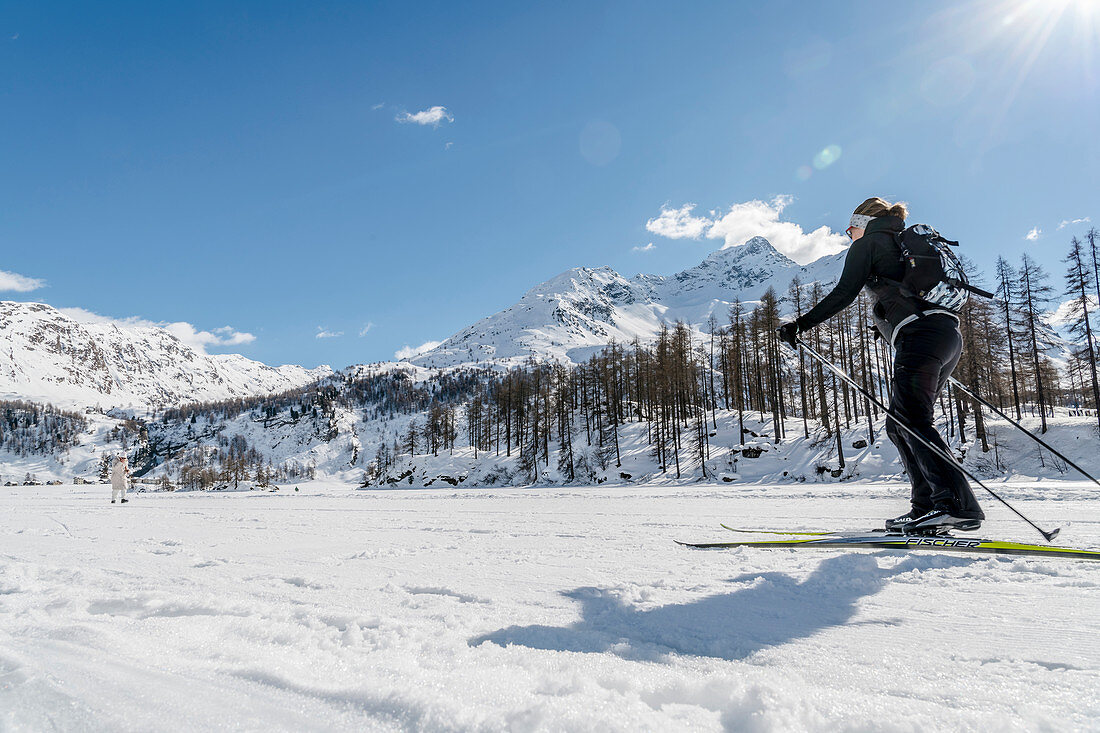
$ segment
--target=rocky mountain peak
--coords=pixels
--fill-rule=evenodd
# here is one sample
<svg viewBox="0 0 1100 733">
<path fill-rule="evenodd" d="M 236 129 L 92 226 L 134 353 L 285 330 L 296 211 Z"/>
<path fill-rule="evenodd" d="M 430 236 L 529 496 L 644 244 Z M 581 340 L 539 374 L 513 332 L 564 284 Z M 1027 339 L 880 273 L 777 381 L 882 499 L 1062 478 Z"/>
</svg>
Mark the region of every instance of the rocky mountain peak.
<svg viewBox="0 0 1100 733">
<path fill-rule="evenodd" d="M 210 355 L 196 350 L 161 327 L 113 322 L 83 322 L 43 303 L 0 302 L 0 397 L 35 399 L 66 407 L 85 407 L 89 406 L 139 408 L 160 407 L 195 401 L 218 400 L 294 389 L 332 373 L 328 366 L 312 370 L 296 366 L 273 367 L 236 355 Z"/>
<path fill-rule="evenodd" d="M 744 244 L 712 252 L 698 265 L 670 276 L 640 274 L 628 280 L 610 267 L 571 269 L 529 290 L 515 305 L 488 317 L 450 337 L 437 348 L 412 359 L 420 366 L 443 367 L 491 360 L 504 363 L 531 357 L 580 362 L 612 340 L 622 342 L 653 337 L 661 324 L 681 320 L 699 329 L 713 315 L 723 320 L 733 300 L 757 301 L 770 286 L 783 293 L 796 274 L 805 282 L 836 280 L 844 255 L 834 255 L 802 267 L 776 249 L 765 237 L 754 237 Z"/>
</svg>

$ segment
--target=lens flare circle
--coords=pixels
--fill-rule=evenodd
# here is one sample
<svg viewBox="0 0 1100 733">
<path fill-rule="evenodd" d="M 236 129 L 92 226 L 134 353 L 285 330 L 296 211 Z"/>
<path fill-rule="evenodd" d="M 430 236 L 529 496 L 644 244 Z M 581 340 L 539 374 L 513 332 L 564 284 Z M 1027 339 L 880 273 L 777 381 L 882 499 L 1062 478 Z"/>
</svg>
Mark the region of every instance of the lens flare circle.
<svg viewBox="0 0 1100 733">
<path fill-rule="evenodd" d="M 621 150 L 622 142 L 620 131 L 616 126 L 604 120 L 593 120 L 584 127 L 579 136 L 579 149 L 582 156 L 591 164 L 598 167 L 605 166 L 617 158 Z"/>
<path fill-rule="evenodd" d="M 839 145 L 829 145 L 814 156 L 813 163 L 814 169 L 823 170 L 836 162 L 841 156 L 842 151 Z"/>
</svg>

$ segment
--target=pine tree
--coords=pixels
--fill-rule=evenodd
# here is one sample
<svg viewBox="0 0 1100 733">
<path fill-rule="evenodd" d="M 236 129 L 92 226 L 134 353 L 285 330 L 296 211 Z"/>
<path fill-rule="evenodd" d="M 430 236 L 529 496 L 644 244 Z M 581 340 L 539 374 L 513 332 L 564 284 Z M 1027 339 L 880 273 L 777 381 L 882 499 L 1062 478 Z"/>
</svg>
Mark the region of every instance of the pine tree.
<svg viewBox="0 0 1100 733">
<path fill-rule="evenodd" d="M 1046 418 L 1047 395 L 1040 346 L 1043 335 L 1042 330 L 1041 315 L 1044 306 L 1048 304 L 1051 298 L 1052 288 L 1046 284 L 1047 277 L 1044 271 L 1028 254 L 1024 252 L 1020 274 L 1021 319 L 1029 345 L 1036 388 L 1036 397 L 1041 419 L 1041 432 L 1046 433 L 1048 429 Z"/>
<path fill-rule="evenodd" d="M 801 402 L 801 413 L 804 430 L 804 437 L 808 439 L 810 435 L 809 431 L 808 414 L 805 379 L 805 364 L 803 351 L 798 349 L 798 390 Z M 794 318 L 800 317 L 802 313 L 803 283 L 797 275 L 792 280 L 789 287 L 788 298 L 794 309 Z"/>
<path fill-rule="evenodd" d="M 1071 249 L 1065 261 L 1069 265 L 1065 275 L 1066 289 L 1065 293 L 1070 296 L 1070 333 L 1084 339 L 1083 351 L 1087 354 L 1087 363 L 1091 380 L 1094 407 L 1096 411 L 1098 421 L 1100 421 L 1100 386 L 1098 382 L 1096 364 L 1096 353 L 1089 315 L 1091 290 L 1095 276 L 1092 269 L 1086 265 L 1086 254 L 1081 242 L 1076 236 L 1071 241 Z"/>
<path fill-rule="evenodd" d="M 1016 291 L 1015 287 L 1017 275 L 1014 270 L 1003 257 L 998 257 L 996 264 L 1001 307 L 1007 341 L 1013 402 L 1015 407 L 1017 420 L 1021 420 L 1022 416 L 1019 393 L 1015 350 L 1013 341 L 1015 328 L 1013 317 Z"/>
</svg>

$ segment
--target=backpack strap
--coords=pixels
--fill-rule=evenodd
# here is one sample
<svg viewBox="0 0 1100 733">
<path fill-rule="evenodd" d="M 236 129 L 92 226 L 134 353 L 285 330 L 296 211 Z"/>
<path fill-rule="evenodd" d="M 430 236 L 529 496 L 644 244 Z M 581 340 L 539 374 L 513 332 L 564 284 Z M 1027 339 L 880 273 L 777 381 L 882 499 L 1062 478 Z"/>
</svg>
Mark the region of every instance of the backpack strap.
<svg viewBox="0 0 1100 733">
<path fill-rule="evenodd" d="M 947 278 L 947 282 L 955 287 L 963 289 L 969 292 L 988 299 L 994 299 L 995 295 L 992 293 L 955 278 Z"/>
<path fill-rule="evenodd" d="M 894 240 L 900 250 L 900 254 L 898 261 L 903 263 L 908 259 L 912 257 L 912 252 L 906 245 L 904 239 L 905 230 L 893 233 Z"/>
<path fill-rule="evenodd" d="M 922 300 L 918 295 L 914 293 L 901 282 L 893 279 L 878 275 L 876 278 L 876 284 L 883 284 L 894 287 L 902 297 L 902 303 L 906 306 L 909 311 L 910 315 L 918 318 L 923 317 L 924 311 L 913 301 L 918 301 Z"/>
</svg>

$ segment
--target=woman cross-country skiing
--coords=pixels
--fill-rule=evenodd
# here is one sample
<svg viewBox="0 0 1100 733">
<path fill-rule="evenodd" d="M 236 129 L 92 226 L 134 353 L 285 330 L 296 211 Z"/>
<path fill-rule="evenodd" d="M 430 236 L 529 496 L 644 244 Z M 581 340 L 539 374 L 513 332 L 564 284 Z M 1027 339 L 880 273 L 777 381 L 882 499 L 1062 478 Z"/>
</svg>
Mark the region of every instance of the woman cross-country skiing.
<svg viewBox="0 0 1100 733">
<path fill-rule="evenodd" d="M 779 328 L 779 337 L 796 349 L 798 335 L 824 322 L 853 302 L 862 288 L 867 287 L 873 300 L 873 314 L 879 333 L 896 348 L 886 433 L 897 448 L 912 485 L 910 512 L 886 522 L 886 529 L 913 532 L 978 529 L 985 517 L 964 475 L 955 464 L 938 455 L 897 425 L 894 415 L 932 444 L 947 452 L 948 447 L 934 425 L 934 403 L 961 357 L 962 345 L 958 316 L 950 310 L 937 307 L 912 295 L 900 285 L 906 273 L 896 235 L 904 230 L 908 210 L 904 203 L 891 204 L 878 197 L 868 199 L 856 208 L 846 232 L 852 241 L 840 279 L 834 289 L 807 313 Z"/>
</svg>

